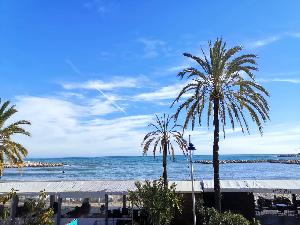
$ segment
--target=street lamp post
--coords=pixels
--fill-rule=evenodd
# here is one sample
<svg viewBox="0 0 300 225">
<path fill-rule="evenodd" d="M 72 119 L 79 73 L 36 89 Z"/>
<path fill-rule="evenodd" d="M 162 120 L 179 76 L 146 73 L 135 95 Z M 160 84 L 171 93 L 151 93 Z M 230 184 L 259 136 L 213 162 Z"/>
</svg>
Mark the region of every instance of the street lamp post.
<svg viewBox="0 0 300 225">
<path fill-rule="evenodd" d="M 192 186 L 192 194 L 193 210 L 193 217 L 194 225 L 196 225 L 196 212 L 195 199 L 194 186 L 193 169 L 193 163 L 192 159 L 193 151 L 196 150 L 196 149 L 193 144 L 192 144 L 190 139 L 191 139 L 189 134 L 189 144 L 188 149 L 189 153 L 190 169 L 191 178 Z"/>
</svg>

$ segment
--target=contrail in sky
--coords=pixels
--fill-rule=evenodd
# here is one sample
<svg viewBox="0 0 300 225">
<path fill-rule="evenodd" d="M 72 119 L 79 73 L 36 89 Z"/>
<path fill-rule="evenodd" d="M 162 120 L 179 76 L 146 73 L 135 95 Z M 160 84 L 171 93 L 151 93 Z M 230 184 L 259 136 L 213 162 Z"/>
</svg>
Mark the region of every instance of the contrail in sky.
<svg viewBox="0 0 300 225">
<path fill-rule="evenodd" d="M 101 89 L 97 88 L 94 88 L 98 91 L 110 102 L 117 108 L 121 111 L 126 114 L 125 110 L 118 105 L 112 100 L 109 98 L 110 97 L 106 95 Z"/>
<path fill-rule="evenodd" d="M 65 61 L 71 68 L 74 72 L 81 76 L 82 76 L 82 74 L 79 69 L 78 69 L 76 65 L 74 65 L 72 61 L 68 59 L 65 60 Z"/>
<path fill-rule="evenodd" d="M 101 93 L 101 95 L 107 99 L 110 103 L 118 109 L 125 114 L 126 114 L 126 111 L 122 108 L 114 101 L 107 96 L 100 88 L 93 88 L 96 90 Z M 78 68 L 70 59 L 65 59 L 65 61 L 71 68 L 74 72 L 83 77 L 85 76 Z"/>
</svg>

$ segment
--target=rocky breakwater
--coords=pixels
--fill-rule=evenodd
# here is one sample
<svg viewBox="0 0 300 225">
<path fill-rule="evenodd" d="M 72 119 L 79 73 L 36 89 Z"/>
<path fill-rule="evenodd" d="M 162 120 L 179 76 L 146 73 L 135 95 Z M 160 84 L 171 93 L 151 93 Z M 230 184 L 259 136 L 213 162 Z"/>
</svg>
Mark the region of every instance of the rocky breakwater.
<svg viewBox="0 0 300 225">
<path fill-rule="evenodd" d="M 64 164 L 62 163 L 51 163 L 41 162 L 37 162 L 25 161 L 25 162 L 19 165 L 15 164 L 5 164 L 4 167 L 7 168 L 11 168 L 28 167 L 57 167 L 64 166 Z"/>
<path fill-rule="evenodd" d="M 291 164 L 296 164 L 300 165 L 300 160 L 296 159 L 284 160 L 272 160 L 268 159 L 270 160 L 220 160 L 220 164 L 240 163 L 274 163 Z M 209 160 L 198 160 L 194 162 L 196 163 L 205 164 L 213 164 L 213 161 Z"/>
<path fill-rule="evenodd" d="M 276 156 L 279 157 L 300 157 L 300 153 L 296 154 L 283 154 Z"/>
</svg>

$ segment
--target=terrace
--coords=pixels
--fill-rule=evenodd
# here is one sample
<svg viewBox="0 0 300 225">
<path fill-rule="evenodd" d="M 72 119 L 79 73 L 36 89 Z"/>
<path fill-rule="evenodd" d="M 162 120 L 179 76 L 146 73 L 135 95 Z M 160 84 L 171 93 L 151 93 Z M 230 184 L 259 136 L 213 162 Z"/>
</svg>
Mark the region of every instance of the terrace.
<svg viewBox="0 0 300 225">
<path fill-rule="evenodd" d="M 18 207 L 22 206 L 22 200 L 29 197 L 37 196 L 42 189 L 49 195 L 48 201 L 49 206 L 54 207 L 56 214 L 56 224 L 66 224 L 70 222 L 75 218 L 78 218 L 78 224 L 92 225 L 109 224 L 125 224 L 133 219 L 138 220 L 142 219 L 141 212 L 137 209 L 132 208 L 126 197 L 128 190 L 135 190 L 134 181 L 96 181 L 71 181 L 15 182 L 4 182 L 0 183 L 1 194 L 9 193 L 13 189 L 17 191 L 19 198 L 13 200 L 11 204 L 12 206 L 11 220 L 16 222 L 21 219 L 17 216 Z M 300 180 L 221 180 L 221 189 L 223 197 L 222 201 L 223 209 L 241 213 L 247 218 L 259 218 L 263 224 L 269 224 L 269 220 L 274 222 L 271 224 L 286 224 L 279 221 L 299 221 L 300 200 L 298 199 L 300 194 Z M 175 218 L 179 222 L 183 220 L 192 220 L 191 187 L 191 182 L 187 181 L 174 181 L 177 185 L 176 192 L 184 194 L 185 203 L 183 213 Z M 206 206 L 213 206 L 213 180 L 195 181 L 195 187 L 196 197 L 198 198 L 202 195 Z"/>
</svg>

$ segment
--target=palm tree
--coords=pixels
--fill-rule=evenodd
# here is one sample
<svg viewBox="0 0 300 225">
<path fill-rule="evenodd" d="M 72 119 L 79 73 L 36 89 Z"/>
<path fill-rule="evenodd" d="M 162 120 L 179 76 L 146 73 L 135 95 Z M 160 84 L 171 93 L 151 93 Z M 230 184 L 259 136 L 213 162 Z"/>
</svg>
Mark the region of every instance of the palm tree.
<svg viewBox="0 0 300 225">
<path fill-rule="evenodd" d="M 203 58 L 187 53 L 182 54 L 195 61 L 200 66 L 199 70 L 193 67 L 187 68 L 181 71 L 178 75 L 182 80 L 186 76 L 190 81 L 181 91 L 178 96 L 173 102 L 171 107 L 177 102 L 183 98 L 184 100 L 179 106 L 174 116 L 176 120 L 183 109 L 187 111 L 184 126 L 185 130 L 190 123 L 193 130 L 196 122 L 201 126 L 201 122 L 202 116 L 207 117 L 207 125 L 209 128 L 210 122 L 210 117 L 213 116 L 214 135 L 213 150 L 214 183 L 215 201 L 215 205 L 216 209 L 221 210 L 221 200 L 219 170 L 219 136 L 220 122 L 225 139 L 225 130 L 226 122 L 229 121 L 233 130 L 237 126 L 241 128 L 242 132 L 246 132 L 250 134 L 247 119 L 249 115 L 258 127 L 260 133 L 263 134 L 263 123 L 269 120 L 269 107 L 265 97 L 269 95 L 268 91 L 256 82 L 254 76 L 253 72 L 258 70 L 256 60 L 258 55 L 252 54 L 242 54 L 236 55 L 242 50 L 242 46 L 237 46 L 227 49 L 226 44 L 222 39 L 218 39 L 213 43 L 209 42 L 209 54 L 205 54 L 204 50 L 202 49 Z M 248 112 L 246 116 L 245 111 Z"/>
<path fill-rule="evenodd" d="M 167 155 L 168 153 L 172 155 L 173 159 L 175 158 L 174 151 L 174 141 L 184 153 L 187 151 L 187 141 L 183 138 L 183 134 L 175 129 L 183 126 L 178 125 L 174 122 L 174 118 L 164 113 L 162 117 L 156 116 L 156 123 L 150 123 L 149 126 L 153 127 L 155 131 L 152 131 L 145 135 L 142 143 L 143 151 L 144 156 L 150 149 L 152 145 L 153 149 L 153 154 L 155 158 L 158 148 L 160 153 L 163 152 L 163 175 L 162 175 L 164 182 L 165 187 L 167 187 Z"/>
<path fill-rule="evenodd" d="M 18 121 L 8 125 L 6 125 L 7 121 L 18 111 L 15 109 L 15 105 L 9 107 L 10 102 L 6 100 L 0 107 L 0 178 L 3 174 L 4 162 L 6 158 L 11 164 L 15 164 L 20 166 L 23 162 L 23 158 L 27 156 L 28 152 L 25 147 L 21 144 L 12 140 L 12 136 L 16 134 L 22 134 L 28 136 L 31 134 L 24 129 L 19 125 L 30 125 L 30 122 L 23 120 Z M 1 105 L 1 98 L 0 103 Z"/>
</svg>

